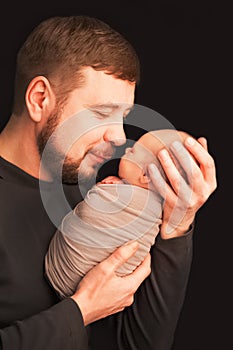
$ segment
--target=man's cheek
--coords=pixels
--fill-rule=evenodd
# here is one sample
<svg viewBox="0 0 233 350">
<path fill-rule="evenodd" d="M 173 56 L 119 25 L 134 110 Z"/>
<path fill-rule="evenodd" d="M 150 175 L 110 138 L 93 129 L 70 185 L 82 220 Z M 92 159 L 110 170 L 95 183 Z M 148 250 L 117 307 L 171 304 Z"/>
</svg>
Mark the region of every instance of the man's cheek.
<svg viewBox="0 0 233 350">
<path fill-rule="evenodd" d="M 68 157 L 72 158 L 77 161 L 78 160 L 84 158 L 85 154 L 87 153 L 83 145 L 78 142 L 75 142 L 67 151 L 67 153 Z"/>
</svg>

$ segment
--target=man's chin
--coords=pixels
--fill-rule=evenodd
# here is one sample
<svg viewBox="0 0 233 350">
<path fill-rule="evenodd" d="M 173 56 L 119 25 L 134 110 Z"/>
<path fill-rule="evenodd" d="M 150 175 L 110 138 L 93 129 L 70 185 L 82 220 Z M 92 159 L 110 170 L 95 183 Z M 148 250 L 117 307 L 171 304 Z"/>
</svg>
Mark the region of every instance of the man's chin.
<svg viewBox="0 0 233 350">
<path fill-rule="evenodd" d="M 71 184 L 83 184 L 91 181 L 94 182 L 97 176 L 98 171 L 102 164 L 93 162 L 91 157 L 86 157 L 80 162 L 82 163 L 72 160 L 74 159 L 65 159 L 67 160 L 63 163 L 62 170 L 62 183 Z M 56 178 L 56 174 L 60 173 L 59 172 L 57 168 L 56 170 L 56 167 L 52 167 L 52 172 L 55 178 Z M 59 168 L 59 161 L 55 163 Z M 58 180 L 59 182 L 59 179 L 55 179 Z"/>
<path fill-rule="evenodd" d="M 62 176 L 62 181 L 63 183 L 72 184 L 83 184 L 91 181 L 94 182 L 96 178 L 98 172 L 98 168 L 96 166 L 95 168 L 91 167 L 83 169 L 82 169 L 81 165 L 78 170 L 75 171 L 77 172 L 68 171 L 64 170 Z"/>
<path fill-rule="evenodd" d="M 79 183 L 83 183 L 93 181 L 96 179 L 99 167 L 95 166 L 96 167 L 87 167 L 83 169 L 81 165 L 78 172 L 78 181 Z"/>
</svg>

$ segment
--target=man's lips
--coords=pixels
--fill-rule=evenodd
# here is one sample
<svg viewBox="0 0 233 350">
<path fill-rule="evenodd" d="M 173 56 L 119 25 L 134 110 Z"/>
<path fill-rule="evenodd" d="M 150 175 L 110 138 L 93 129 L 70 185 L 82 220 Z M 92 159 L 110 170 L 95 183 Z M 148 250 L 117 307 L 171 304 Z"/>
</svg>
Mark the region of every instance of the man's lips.
<svg viewBox="0 0 233 350">
<path fill-rule="evenodd" d="M 112 154 L 103 154 L 95 152 L 90 152 L 89 154 L 95 158 L 98 163 L 102 163 L 106 160 L 110 159 L 112 156 Z"/>
</svg>

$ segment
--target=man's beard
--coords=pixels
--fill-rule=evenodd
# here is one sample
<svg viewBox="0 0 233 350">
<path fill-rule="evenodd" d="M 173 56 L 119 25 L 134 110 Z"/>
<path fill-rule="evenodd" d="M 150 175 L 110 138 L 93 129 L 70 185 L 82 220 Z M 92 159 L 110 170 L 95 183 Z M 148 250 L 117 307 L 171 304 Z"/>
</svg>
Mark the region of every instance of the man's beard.
<svg viewBox="0 0 233 350">
<path fill-rule="evenodd" d="M 60 116 L 58 109 L 56 109 L 50 117 L 38 136 L 37 141 L 38 150 L 41 157 L 43 161 L 43 166 L 50 174 L 55 181 L 62 181 L 62 183 L 66 183 L 70 184 L 79 183 L 79 184 L 91 181 L 95 178 L 101 165 L 103 165 L 98 163 L 88 166 L 88 162 L 85 157 L 89 155 L 87 154 L 93 152 L 98 154 L 100 152 L 103 156 L 107 158 L 111 158 L 113 154 L 114 150 L 112 144 L 105 142 L 105 145 L 101 144 L 86 152 L 82 158 L 82 159 L 75 160 L 71 157 L 65 154 L 57 148 L 56 143 L 52 141 L 53 136 L 51 137 L 55 131 L 59 124 Z M 44 151 L 46 147 L 46 156 L 44 156 Z M 62 176 L 60 173 L 62 168 Z"/>
</svg>

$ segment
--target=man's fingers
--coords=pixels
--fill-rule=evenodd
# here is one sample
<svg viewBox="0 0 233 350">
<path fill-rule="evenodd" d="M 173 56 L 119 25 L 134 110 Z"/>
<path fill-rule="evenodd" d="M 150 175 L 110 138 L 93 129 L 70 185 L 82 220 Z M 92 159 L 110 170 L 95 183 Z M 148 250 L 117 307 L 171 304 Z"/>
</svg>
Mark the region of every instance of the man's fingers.
<svg viewBox="0 0 233 350">
<path fill-rule="evenodd" d="M 130 275 L 123 277 L 123 278 L 128 280 L 129 281 L 131 286 L 134 286 L 134 289 L 137 290 L 137 289 L 142 282 L 143 282 L 146 277 L 148 277 L 151 271 L 151 257 L 150 253 L 149 253 L 144 260 Z"/>
<path fill-rule="evenodd" d="M 132 256 L 133 256 L 137 249 L 138 249 L 139 243 L 136 241 L 130 241 L 118 248 L 106 259 L 99 264 L 102 264 L 104 268 L 104 266 L 106 266 L 112 270 L 113 271 L 114 271 L 118 268 L 124 263 Z"/>
<path fill-rule="evenodd" d="M 164 200 L 170 203 L 173 207 L 177 201 L 177 197 L 187 202 L 188 202 L 192 193 L 192 189 L 188 185 L 176 167 L 171 158 L 168 152 L 164 149 L 160 154 L 159 158 L 168 179 L 169 179 L 170 185 L 166 182 L 156 167 L 152 165 L 149 166 L 149 171 L 150 177 L 155 189 L 158 191 Z"/>
<path fill-rule="evenodd" d="M 178 144 L 178 149 L 174 153 L 178 160 L 182 168 L 178 170 L 177 166 L 173 161 L 168 151 L 165 149 L 159 152 L 158 156 L 163 168 L 170 183 L 172 188 L 177 196 L 181 198 L 187 198 L 190 194 L 190 189 L 182 175 L 181 170 L 182 170 L 183 174 L 189 181 L 189 184 L 192 188 L 192 178 L 189 174 L 193 171 L 190 169 L 194 164 L 191 163 L 194 161 L 188 152 L 183 146 L 183 145 L 177 142 Z M 177 154 L 178 151 L 178 156 Z M 200 170 L 199 171 L 201 174 Z"/>
<path fill-rule="evenodd" d="M 198 141 L 206 151 L 208 151 L 208 147 L 206 138 L 202 137 L 201 137 L 197 139 Z"/>
<path fill-rule="evenodd" d="M 208 184 L 215 189 L 216 187 L 216 173 L 215 164 L 213 159 L 211 155 L 204 149 L 200 143 L 192 138 L 188 137 L 185 141 L 185 145 L 189 151 L 194 157 L 200 165 L 200 168 L 205 179 Z"/>
<path fill-rule="evenodd" d="M 148 169 L 149 175 L 153 185 L 154 190 L 156 190 L 165 201 L 168 196 L 170 198 L 174 196 L 174 194 L 170 187 L 161 174 L 159 170 L 156 165 L 152 163 L 153 164 L 149 164 Z"/>
</svg>

